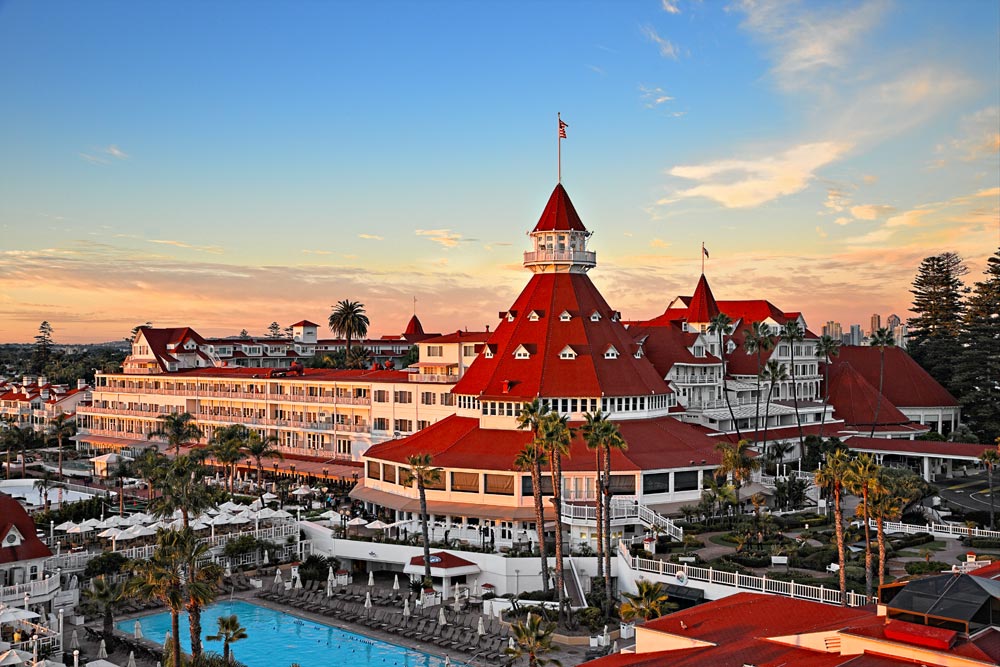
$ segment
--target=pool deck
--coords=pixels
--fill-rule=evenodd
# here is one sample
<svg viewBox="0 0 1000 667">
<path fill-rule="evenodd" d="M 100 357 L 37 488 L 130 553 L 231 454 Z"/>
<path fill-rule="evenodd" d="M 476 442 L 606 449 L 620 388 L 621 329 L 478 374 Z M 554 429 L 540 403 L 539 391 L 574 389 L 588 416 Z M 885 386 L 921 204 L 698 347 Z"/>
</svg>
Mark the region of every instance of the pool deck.
<svg viewBox="0 0 1000 667">
<path fill-rule="evenodd" d="M 411 648 L 443 658 L 447 655 L 454 661 L 478 667 L 483 667 L 494 664 L 481 659 L 474 659 L 465 653 L 457 652 L 442 652 L 441 647 L 434 644 L 411 640 L 362 625 L 350 623 L 334 617 L 312 613 L 298 608 L 292 608 L 257 597 L 255 592 L 251 591 L 218 597 L 217 601 L 238 600 L 325 625 L 336 627 L 342 630 L 399 646 Z M 561 647 L 560 650 L 550 655 L 560 661 L 564 667 L 575 667 L 586 660 L 585 655 L 586 647 Z M 82 653 L 92 659 L 97 655 L 97 643 L 88 641 L 82 629 L 78 632 Z M 116 615 L 115 619 L 116 623 L 138 619 L 156 613 L 162 613 L 162 608 L 124 615 Z M 127 653 L 123 655 L 110 655 L 109 660 L 124 665 L 127 659 Z M 137 667 L 155 667 L 155 662 L 143 661 L 137 658 Z M 69 634 L 72 628 L 67 625 L 65 646 L 69 647 Z M 288 656 L 289 664 L 295 660 L 295 656 Z M 182 632 L 186 632 L 187 628 L 185 623 L 182 628 Z"/>
</svg>

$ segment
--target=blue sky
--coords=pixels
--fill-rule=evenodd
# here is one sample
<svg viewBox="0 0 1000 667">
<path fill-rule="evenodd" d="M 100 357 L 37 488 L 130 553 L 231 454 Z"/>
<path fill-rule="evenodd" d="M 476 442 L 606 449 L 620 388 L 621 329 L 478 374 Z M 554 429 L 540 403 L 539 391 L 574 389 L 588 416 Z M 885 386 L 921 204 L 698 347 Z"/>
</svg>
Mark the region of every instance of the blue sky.
<svg viewBox="0 0 1000 667">
<path fill-rule="evenodd" d="M 921 257 L 951 248 L 967 257 L 974 276 L 997 244 L 1000 215 L 1000 5 L 988 1 L 658 2 L 429 2 L 1 3 L 0 25 L 0 341 L 28 340 L 42 318 L 52 321 L 59 341 L 117 338 L 137 323 L 191 324 L 206 333 L 260 332 L 271 321 L 322 320 L 338 298 L 367 303 L 376 333 L 398 333 L 418 298 L 418 311 L 428 329 L 480 328 L 512 301 L 528 276 L 518 265 L 530 230 L 555 182 L 555 112 L 571 125 L 563 149 L 563 181 L 590 230 L 600 266 L 591 274 L 610 302 L 631 318 L 653 316 L 697 281 L 701 241 L 713 251 L 707 272 L 719 298 L 766 297 L 787 310 L 802 310 L 815 330 L 827 319 L 864 322 L 871 312 L 906 314 L 909 281 Z"/>
</svg>

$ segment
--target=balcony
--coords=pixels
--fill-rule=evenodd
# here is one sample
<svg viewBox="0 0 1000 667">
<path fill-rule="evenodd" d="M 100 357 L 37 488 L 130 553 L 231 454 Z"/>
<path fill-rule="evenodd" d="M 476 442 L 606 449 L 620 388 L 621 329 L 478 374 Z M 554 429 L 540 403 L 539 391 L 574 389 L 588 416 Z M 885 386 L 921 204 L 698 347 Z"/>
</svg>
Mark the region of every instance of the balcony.
<svg viewBox="0 0 1000 667">
<path fill-rule="evenodd" d="M 0 603 L 12 606 L 23 602 L 25 593 L 30 594 L 32 602 L 41 602 L 47 600 L 50 595 L 59 590 L 60 582 L 58 577 L 50 575 L 43 579 L 26 583 L 0 588 Z"/>
<path fill-rule="evenodd" d="M 712 376 L 680 375 L 669 379 L 678 384 L 692 384 L 701 385 L 716 384 L 720 382 L 719 378 Z"/>
<path fill-rule="evenodd" d="M 452 384 L 458 382 L 459 376 L 455 375 L 439 374 L 419 373 L 409 374 L 408 381 L 410 382 L 423 383 L 448 383 Z"/>
<path fill-rule="evenodd" d="M 526 251 L 524 254 L 524 264 L 531 264 L 548 263 L 569 264 L 577 264 L 591 266 L 596 266 L 596 253 L 592 251 L 583 251 L 569 250 L 567 251 Z"/>
</svg>

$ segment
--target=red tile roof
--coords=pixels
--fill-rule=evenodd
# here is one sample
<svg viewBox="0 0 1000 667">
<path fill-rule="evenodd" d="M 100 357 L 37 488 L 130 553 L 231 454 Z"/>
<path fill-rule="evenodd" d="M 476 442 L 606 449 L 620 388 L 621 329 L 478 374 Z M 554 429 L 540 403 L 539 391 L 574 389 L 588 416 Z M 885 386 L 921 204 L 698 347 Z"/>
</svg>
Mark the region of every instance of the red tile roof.
<svg viewBox="0 0 1000 667">
<path fill-rule="evenodd" d="M 845 440 L 845 444 L 850 448 L 857 451 L 878 452 L 891 452 L 903 454 L 926 455 L 946 457 L 950 456 L 979 457 L 985 450 L 994 448 L 994 445 L 917 440 L 874 438 L 856 436 Z"/>
<path fill-rule="evenodd" d="M 704 274 L 702 274 L 697 284 L 696 289 L 688 306 L 687 321 L 697 323 L 706 323 L 711 321 L 720 311 L 707 280 Z"/>
<path fill-rule="evenodd" d="M 449 569 L 472 566 L 477 564 L 445 551 L 430 553 L 431 564 L 434 568 L 445 569 Z M 424 555 L 419 555 L 411 558 L 409 564 L 420 567 L 424 567 Z M 435 558 L 439 559 L 435 562 Z"/>
<path fill-rule="evenodd" d="M 53 552 L 37 537 L 35 523 L 22 506 L 10 495 L 0 493 L 0 541 L 4 539 L 12 527 L 16 527 L 22 538 L 20 546 L 13 547 L 3 546 L 4 542 L 0 542 L 0 564 L 5 564 L 25 560 L 51 557 Z"/>
<path fill-rule="evenodd" d="M 945 407 L 958 406 L 958 402 L 903 350 L 895 347 L 887 347 L 885 351 L 884 395 L 895 405 L 901 408 L 916 407 Z M 833 358 L 832 365 L 849 364 L 863 376 L 873 387 L 878 387 L 880 364 L 880 349 L 875 347 L 855 346 L 845 346 L 840 348 L 839 356 Z"/>
<path fill-rule="evenodd" d="M 897 425 L 908 424 L 911 420 L 896 408 L 884 395 L 879 403 L 879 393 L 876 387 L 871 384 L 847 362 L 833 366 L 829 375 L 829 398 L 837 417 L 844 420 L 845 424 L 853 426 L 870 426 L 874 423 L 881 425 Z M 876 408 L 878 413 L 876 422 Z"/>
<path fill-rule="evenodd" d="M 482 343 L 487 341 L 492 333 L 487 331 L 482 332 L 476 331 L 462 331 L 460 330 L 453 333 L 445 334 L 422 340 L 421 343 L 431 343 L 435 344 L 444 343 L 454 343 L 458 342 L 465 343 Z"/>
<path fill-rule="evenodd" d="M 550 197 L 533 231 L 586 231 L 586 230 L 567 193 L 561 184 L 557 184 Z"/>
<path fill-rule="evenodd" d="M 485 429 L 480 427 L 478 419 L 453 415 L 431 425 L 408 437 L 374 445 L 366 451 L 365 458 L 405 463 L 410 455 L 431 454 L 434 465 L 447 468 L 515 471 L 514 459 L 531 438 L 530 432 L 521 430 Z M 698 430 L 671 417 L 616 422 L 629 447 L 625 452 L 612 451 L 612 465 L 614 470 L 629 471 L 718 465 L 720 459 L 713 440 Z M 592 470 L 593 455 L 578 432 L 571 445 L 570 455 L 563 460 L 564 471 Z"/>
<path fill-rule="evenodd" d="M 319 327 L 319 325 L 307 320 L 303 320 L 291 325 L 293 327 Z"/>
<path fill-rule="evenodd" d="M 504 317 L 487 343 L 497 351 L 492 358 L 481 356 L 474 361 L 454 389 L 454 393 L 497 398 L 529 399 L 539 396 L 547 397 L 614 396 L 661 394 L 669 392 L 665 383 L 648 359 L 634 357 L 635 345 L 632 335 L 613 317 L 617 314 L 607 303 L 587 275 L 574 273 L 542 273 L 533 275 L 509 311 L 512 317 Z M 526 359 L 515 359 L 515 350 L 522 345 L 529 350 L 533 344 L 536 351 Z M 560 353 L 568 345 L 578 352 L 576 359 L 560 359 Z M 617 358 L 607 359 L 603 353 L 612 344 L 619 353 Z M 528 316 L 533 310 L 546 314 L 534 321 Z M 564 311 L 574 314 L 569 321 L 561 321 L 560 314 Z M 594 312 L 600 316 L 595 321 L 590 317 Z"/>
<path fill-rule="evenodd" d="M 642 342 L 643 354 L 653 365 L 660 377 L 665 377 L 675 364 L 719 365 L 721 361 L 716 357 L 706 352 L 704 357 L 696 357 L 690 350 L 699 334 L 681 331 L 679 323 L 669 323 L 664 326 L 656 326 L 636 325 L 629 327 L 628 332 L 637 342 Z"/>
<path fill-rule="evenodd" d="M 414 314 L 410 319 L 403 333 L 403 336 L 414 335 L 422 335 L 425 333 L 421 323 L 417 316 Z"/>
</svg>

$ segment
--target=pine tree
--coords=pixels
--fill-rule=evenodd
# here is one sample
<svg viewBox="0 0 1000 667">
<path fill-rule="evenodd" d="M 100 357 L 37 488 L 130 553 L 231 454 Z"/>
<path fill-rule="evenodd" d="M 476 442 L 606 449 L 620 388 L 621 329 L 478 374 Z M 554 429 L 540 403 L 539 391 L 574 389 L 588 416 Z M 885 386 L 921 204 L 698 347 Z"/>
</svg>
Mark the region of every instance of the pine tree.
<svg viewBox="0 0 1000 667">
<path fill-rule="evenodd" d="M 281 335 L 281 327 L 276 321 L 272 321 L 272 323 L 267 327 L 268 337 L 273 338 L 279 338 Z"/>
<path fill-rule="evenodd" d="M 908 320 L 908 351 L 914 359 L 948 390 L 954 392 L 953 373 L 954 365 L 962 350 L 960 339 L 965 308 L 964 296 L 968 291 L 960 279 L 969 272 L 960 255 L 950 252 L 925 258 L 921 263 L 910 291 L 914 296 L 910 310 L 916 315 Z"/>
<path fill-rule="evenodd" d="M 1000 249 L 988 258 L 984 280 L 975 284 L 967 303 L 962 340 L 962 348 L 954 372 L 954 381 L 958 396 L 963 407 L 962 416 L 981 442 L 990 443 L 1000 434 Z"/>
<path fill-rule="evenodd" d="M 243 329 L 242 329 L 238 335 L 241 338 L 247 338 L 249 337 L 249 333 L 245 328 Z"/>
<path fill-rule="evenodd" d="M 31 365 L 33 372 L 38 373 L 43 372 L 51 357 L 53 341 L 52 339 L 53 329 L 48 321 L 44 321 L 39 325 L 38 332 L 34 339 L 34 345 Z"/>
</svg>

